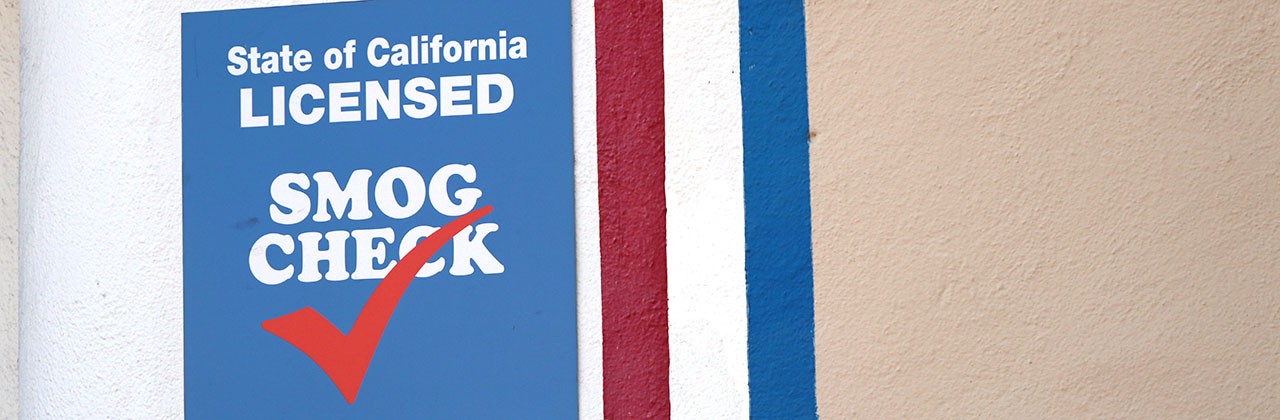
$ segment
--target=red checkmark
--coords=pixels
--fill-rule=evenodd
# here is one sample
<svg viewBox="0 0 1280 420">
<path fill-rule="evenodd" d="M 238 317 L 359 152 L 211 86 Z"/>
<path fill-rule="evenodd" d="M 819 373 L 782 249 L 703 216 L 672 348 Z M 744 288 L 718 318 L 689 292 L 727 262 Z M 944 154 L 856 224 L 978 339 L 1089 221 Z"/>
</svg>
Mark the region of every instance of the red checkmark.
<svg viewBox="0 0 1280 420">
<path fill-rule="evenodd" d="M 284 316 L 262 322 L 262 328 L 293 345 L 316 362 L 335 384 L 349 403 L 354 403 L 379 341 L 399 301 L 421 267 L 449 240 L 463 229 L 492 211 L 492 206 L 486 206 L 462 216 L 441 228 L 418 244 L 396 264 L 374 291 L 363 308 L 350 332 L 345 334 L 310 306 Z"/>
</svg>

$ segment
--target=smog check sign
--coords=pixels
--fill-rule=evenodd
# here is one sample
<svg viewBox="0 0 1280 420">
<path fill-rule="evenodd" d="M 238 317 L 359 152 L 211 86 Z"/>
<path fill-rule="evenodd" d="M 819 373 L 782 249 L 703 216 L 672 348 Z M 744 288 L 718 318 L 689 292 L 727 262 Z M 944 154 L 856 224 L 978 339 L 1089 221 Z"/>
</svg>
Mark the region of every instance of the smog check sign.
<svg viewBox="0 0 1280 420">
<path fill-rule="evenodd" d="M 379 1 L 183 14 L 182 21 L 184 315 L 186 415 L 190 418 L 574 418 L 577 412 L 570 37 L 569 2 Z"/>
</svg>

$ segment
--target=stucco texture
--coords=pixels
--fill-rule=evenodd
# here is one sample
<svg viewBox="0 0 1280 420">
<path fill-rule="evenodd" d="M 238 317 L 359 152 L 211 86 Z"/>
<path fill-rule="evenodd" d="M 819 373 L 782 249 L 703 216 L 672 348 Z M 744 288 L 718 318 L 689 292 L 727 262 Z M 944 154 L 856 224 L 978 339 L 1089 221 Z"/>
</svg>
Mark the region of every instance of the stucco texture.
<svg viewBox="0 0 1280 420">
<path fill-rule="evenodd" d="M 221 0 L 101 2 L 23 0 L 21 14 L 22 68 L 21 266 L 20 397 L 22 418 L 81 419 L 181 418 L 183 414 L 180 139 L 180 18 L 181 12 L 304 3 L 300 0 Z"/>
<path fill-rule="evenodd" d="M 1280 3 L 1268 1 L 888 1 L 810 0 L 807 5 L 811 107 L 818 400 L 822 418 L 1280 418 L 1280 114 Z"/>
<path fill-rule="evenodd" d="M 19 143 L 19 51 L 18 10 L 17 0 L 0 0 L 0 419 L 17 418 L 18 352 L 18 202 L 19 174 L 18 165 Z"/>
</svg>

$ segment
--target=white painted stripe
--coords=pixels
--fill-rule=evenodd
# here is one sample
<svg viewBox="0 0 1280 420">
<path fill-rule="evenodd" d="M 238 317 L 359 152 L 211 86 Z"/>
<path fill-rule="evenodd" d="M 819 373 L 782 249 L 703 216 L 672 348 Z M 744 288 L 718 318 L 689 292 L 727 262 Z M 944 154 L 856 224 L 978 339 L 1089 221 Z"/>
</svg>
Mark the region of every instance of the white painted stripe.
<svg viewBox="0 0 1280 420">
<path fill-rule="evenodd" d="M 696 2 L 677 0 L 664 2 L 664 48 L 666 135 L 666 179 L 668 249 L 670 346 L 671 360 L 670 375 L 672 419 L 744 419 L 749 417 L 745 272 L 742 116 L 739 69 L 739 39 L 738 4 L 736 0 L 709 0 Z"/>
<path fill-rule="evenodd" d="M 579 419 L 596 420 L 603 419 L 603 390 L 601 308 L 601 285 L 597 164 L 596 57 L 594 11 L 594 0 L 572 0 L 572 32 L 574 147 L 577 289 Z"/>
</svg>

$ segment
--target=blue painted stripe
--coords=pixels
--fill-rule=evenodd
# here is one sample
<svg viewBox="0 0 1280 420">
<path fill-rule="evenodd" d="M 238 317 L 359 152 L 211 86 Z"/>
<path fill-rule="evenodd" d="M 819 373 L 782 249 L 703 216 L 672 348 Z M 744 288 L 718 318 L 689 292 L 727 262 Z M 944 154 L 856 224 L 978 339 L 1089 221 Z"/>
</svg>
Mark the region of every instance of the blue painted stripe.
<svg viewBox="0 0 1280 420">
<path fill-rule="evenodd" d="M 809 169 L 808 114 L 803 0 L 740 0 L 742 105 L 743 109 L 746 266 L 748 309 L 748 357 L 751 415 L 753 419 L 816 419 L 813 282 Z"/>
</svg>

